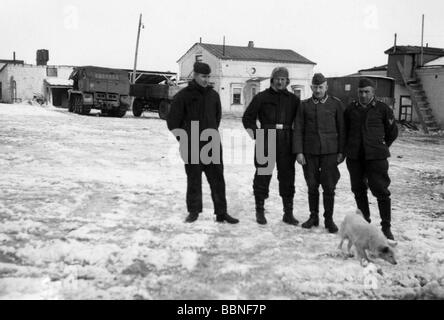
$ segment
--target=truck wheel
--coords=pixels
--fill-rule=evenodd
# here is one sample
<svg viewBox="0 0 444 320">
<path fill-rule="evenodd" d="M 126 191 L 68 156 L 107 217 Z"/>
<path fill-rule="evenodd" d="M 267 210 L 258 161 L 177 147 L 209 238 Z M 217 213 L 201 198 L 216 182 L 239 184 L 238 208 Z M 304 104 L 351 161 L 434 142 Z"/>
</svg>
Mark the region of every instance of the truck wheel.
<svg viewBox="0 0 444 320">
<path fill-rule="evenodd" d="M 121 118 L 125 116 L 127 110 L 126 106 L 125 108 L 118 108 L 110 110 L 109 115 L 112 117 L 116 117 Z"/>
<path fill-rule="evenodd" d="M 90 113 L 91 109 L 91 107 L 89 106 L 83 106 L 81 112 L 82 110 L 81 114 L 84 115 L 88 115 Z"/>
<path fill-rule="evenodd" d="M 166 120 L 168 115 L 170 111 L 171 106 L 169 102 L 166 100 L 162 100 L 160 103 L 158 112 L 159 114 L 160 119 Z"/>
<path fill-rule="evenodd" d="M 82 113 L 83 105 L 83 97 L 77 94 L 73 96 L 73 112 L 78 113 L 76 114 L 80 114 Z"/>
<path fill-rule="evenodd" d="M 140 117 L 142 115 L 143 111 L 143 105 L 144 107 L 143 101 L 139 99 L 135 99 L 133 103 L 132 109 L 134 117 Z"/>
<path fill-rule="evenodd" d="M 71 96 L 69 101 L 68 110 L 68 111 L 72 113 L 73 111 L 74 113 L 75 103 L 75 96 Z"/>
</svg>

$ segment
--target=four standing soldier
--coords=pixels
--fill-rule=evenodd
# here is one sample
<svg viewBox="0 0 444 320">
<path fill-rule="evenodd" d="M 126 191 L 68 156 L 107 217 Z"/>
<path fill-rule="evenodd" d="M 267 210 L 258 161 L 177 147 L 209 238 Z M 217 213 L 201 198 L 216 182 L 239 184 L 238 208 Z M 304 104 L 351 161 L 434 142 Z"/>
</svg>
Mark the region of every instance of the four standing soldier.
<svg viewBox="0 0 444 320">
<path fill-rule="evenodd" d="M 312 80 L 312 97 L 301 104 L 300 99 L 288 91 L 289 73 L 285 67 L 277 67 L 272 71 L 270 88 L 256 95 L 245 111 L 242 120 L 244 126 L 256 142 L 255 155 L 256 170 L 253 182 L 256 210 L 256 221 L 260 224 L 266 224 L 264 202 L 268 197 L 273 168 L 277 165 L 279 188 L 284 210 L 283 221 L 291 225 L 299 225 L 293 214 L 293 201 L 295 190 L 295 161 L 302 165 L 307 185 L 310 215 L 308 220 L 301 225 L 304 229 L 319 225 L 319 184 L 323 189 L 324 225 L 331 234 L 339 231 L 333 220 L 335 188 L 340 176 L 338 166 L 347 156 L 347 166 L 357 206 L 362 212 L 366 221 L 371 222 L 367 193 L 368 186 L 377 199 L 383 233 L 389 239 L 394 239 L 391 230 L 391 205 L 388 170 L 389 147 L 397 137 L 398 131 L 392 110 L 385 104 L 375 99 L 375 85 L 369 78 L 360 79 L 358 91 L 359 101 L 351 103 L 344 112 L 341 101 L 327 94 L 327 81 L 322 74 L 316 73 Z M 193 138 L 191 131 L 194 121 L 199 124 L 199 133 L 206 129 L 218 130 L 221 119 L 221 105 L 219 96 L 209 84 L 210 67 L 206 63 L 195 62 L 194 67 L 194 77 L 187 87 L 175 96 L 167 121 L 169 130 L 183 129 L 187 136 Z M 217 138 L 220 162 L 207 164 L 202 162 L 199 155 L 199 163 L 190 163 L 191 141 L 186 140 L 184 144 L 181 140 L 181 151 L 186 150 L 185 167 L 187 178 L 187 206 L 189 214 L 185 222 L 194 222 L 202 210 L 201 174 L 205 173 L 209 182 L 218 222 L 238 223 L 238 220 L 228 215 L 226 201 L 222 159 L 222 146 Z M 200 134 L 197 142 L 199 153 L 202 148 Z M 258 150 L 262 150 L 263 154 L 258 156 Z M 261 127 L 256 126 L 258 119 Z"/>
<path fill-rule="evenodd" d="M 303 101 L 297 113 L 294 128 L 293 150 L 297 155 L 297 162 L 303 166 L 304 175 L 307 185 L 310 216 L 308 220 L 301 225 L 304 229 L 319 225 L 319 184 L 323 187 L 324 224 L 330 233 L 336 233 L 338 229 L 333 220 L 335 189 L 340 177 L 338 166 L 344 159 L 343 153 L 345 137 L 343 114 L 343 106 L 340 100 L 327 94 L 327 81 L 322 74 L 316 73 L 313 78 L 311 87 L 313 94 L 311 98 Z"/>
</svg>

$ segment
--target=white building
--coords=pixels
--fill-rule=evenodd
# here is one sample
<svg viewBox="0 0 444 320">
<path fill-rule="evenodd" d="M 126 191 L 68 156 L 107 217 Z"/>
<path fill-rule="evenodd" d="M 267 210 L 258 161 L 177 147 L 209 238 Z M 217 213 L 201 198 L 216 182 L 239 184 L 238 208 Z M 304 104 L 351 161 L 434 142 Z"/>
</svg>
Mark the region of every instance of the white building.
<svg viewBox="0 0 444 320">
<path fill-rule="evenodd" d="M 419 122 L 419 116 L 413 105 L 411 92 L 404 82 L 400 71 L 398 68 L 398 62 L 402 65 L 404 72 L 403 76 L 408 80 L 416 83 L 420 104 L 422 102 L 423 110 L 429 109 L 429 111 L 420 116 L 425 120 L 430 122 L 429 126 L 436 129 L 444 126 L 444 96 L 442 93 L 444 89 L 444 49 L 427 47 L 422 48 L 417 46 L 394 46 L 384 52 L 388 55 L 388 64 L 381 66 L 358 71 L 360 75 L 369 75 L 386 76 L 395 79 L 394 99 L 395 98 L 394 112 L 396 119 L 403 121 L 410 121 Z"/>
<path fill-rule="evenodd" d="M 243 112 L 250 102 L 255 94 L 266 89 L 270 86 L 270 76 L 273 69 L 279 65 L 288 68 L 290 75 L 290 83 L 288 89 L 303 98 L 307 98 L 311 95 L 310 86 L 315 63 L 297 53 L 292 50 L 258 48 L 254 47 L 254 43 L 250 41 L 247 47 L 208 44 L 204 43 L 196 43 L 178 60 L 180 76 L 180 80 L 191 80 L 194 62 L 199 61 L 209 64 L 212 70 L 211 79 L 214 89 L 220 93 L 223 111 L 236 113 Z"/>
<path fill-rule="evenodd" d="M 32 100 L 34 96 L 43 96 L 48 102 L 57 106 L 65 106 L 67 99 L 67 90 L 72 87 L 72 81 L 68 79 L 73 70 L 73 66 L 54 66 L 46 65 L 48 55 L 47 50 L 39 50 L 37 53 L 37 65 L 26 64 L 22 61 L 16 60 L 0 60 L 0 102 L 7 103 L 11 103 L 20 102 L 28 100 Z M 43 56 L 40 51 L 46 51 Z"/>
</svg>

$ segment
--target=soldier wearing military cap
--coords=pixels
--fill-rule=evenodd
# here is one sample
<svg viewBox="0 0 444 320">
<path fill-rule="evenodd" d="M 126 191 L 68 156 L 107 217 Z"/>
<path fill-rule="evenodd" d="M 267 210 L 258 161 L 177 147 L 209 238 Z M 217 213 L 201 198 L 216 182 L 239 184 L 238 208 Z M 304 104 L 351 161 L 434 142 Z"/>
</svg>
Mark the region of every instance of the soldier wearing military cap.
<svg viewBox="0 0 444 320">
<path fill-rule="evenodd" d="M 299 223 L 293 215 L 293 202 L 295 190 L 295 155 L 291 153 L 292 125 L 301 100 L 286 89 L 289 84 L 289 71 L 284 67 L 276 67 L 271 73 L 271 86 L 255 96 L 247 108 L 243 116 L 243 125 L 256 141 L 255 156 L 255 166 L 256 170 L 253 182 L 253 189 L 256 207 L 256 221 L 260 224 L 266 224 L 264 204 L 269 195 L 269 186 L 274 166 L 277 166 L 277 176 L 279 183 L 279 193 L 282 198 L 284 211 L 283 220 L 286 224 L 295 225 Z M 260 154 L 259 150 L 263 150 L 264 154 L 275 155 L 265 162 L 259 160 Z M 260 129 L 257 125 L 258 119 L 260 123 Z M 264 139 L 260 138 L 262 131 Z M 273 150 L 268 149 L 271 145 Z"/>
<path fill-rule="evenodd" d="M 200 153 L 205 144 L 200 139 L 200 133 L 207 129 L 213 129 L 217 134 L 219 143 L 220 139 L 218 131 L 222 116 L 220 97 L 210 84 L 211 67 L 207 64 L 202 62 L 196 62 L 193 67 L 193 80 L 174 97 L 167 121 L 168 128 L 175 134 L 180 142 L 181 154 L 185 163 L 185 169 L 187 177 L 187 187 L 186 198 L 187 208 L 189 213 L 185 221 L 190 223 L 196 221 L 202 210 L 202 173 L 204 172 L 209 183 L 217 222 L 239 223 L 238 219 L 231 217 L 227 212 L 226 189 L 223 171 L 222 152 L 222 145 L 215 147 L 220 149 L 218 161 L 207 163 L 201 159 Z M 197 135 L 191 134 L 192 130 L 198 126 Z M 186 138 L 182 139 L 178 133 L 185 133 Z M 199 146 L 194 150 L 193 145 Z"/>
<path fill-rule="evenodd" d="M 313 76 L 311 88 L 313 93 L 312 97 L 303 101 L 297 113 L 294 125 L 293 152 L 297 154 L 297 162 L 303 166 L 304 176 L 307 184 L 310 215 L 308 220 L 301 225 L 308 229 L 319 225 L 319 186 L 322 185 L 323 193 L 324 221 L 325 228 L 331 233 L 339 231 L 333 219 L 335 190 L 340 177 L 338 166 L 344 159 L 343 153 L 345 138 L 345 132 L 343 116 L 344 107 L 340 100 L 327 94 L 328 87 L 326 78 L 319 72 Z"/>
<path fill-rule="evenodd" d="M 344 114 L 346 130 L 346 142 L 345 151 L 347 167 L 350 174 L 351 188 L 354 194 L 357 206 L 362 212 L 366 221 L 371 222 L 367 191 L 368 187 L 377 200 L 383 234 L 389 239 L 394 239 L 391 229 L 391 194 L 388 188 L 391 181 L 388 174 L 389 164 L 387 159 L 390 155 L 389 148 L 398 136 L 398 131 L 393 112 L 386 104 L 378 100 L 375 96 L 375 84 L 370 78 L 363 78 L 359 80 L 358 101 L 353 101 L 347 108 Z"/>
</svg>

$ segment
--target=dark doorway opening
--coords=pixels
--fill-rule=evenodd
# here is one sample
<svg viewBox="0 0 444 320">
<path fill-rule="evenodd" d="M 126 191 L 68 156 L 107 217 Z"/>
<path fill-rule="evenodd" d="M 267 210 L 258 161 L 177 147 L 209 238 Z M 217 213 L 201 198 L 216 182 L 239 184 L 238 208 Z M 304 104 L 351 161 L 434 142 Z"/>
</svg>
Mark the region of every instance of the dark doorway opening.
<svg viewBox="0 0 444 320">
<path fill-rule="evenodd" d="M 66 88 L 53 88 L 51 89 L 52 97 L 52 102 L 53 106 L 62 107 L 68 108 L 68 89 Z"/>
</svg>

